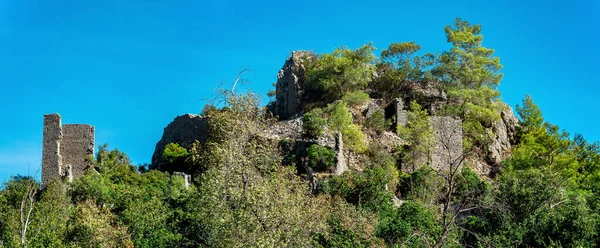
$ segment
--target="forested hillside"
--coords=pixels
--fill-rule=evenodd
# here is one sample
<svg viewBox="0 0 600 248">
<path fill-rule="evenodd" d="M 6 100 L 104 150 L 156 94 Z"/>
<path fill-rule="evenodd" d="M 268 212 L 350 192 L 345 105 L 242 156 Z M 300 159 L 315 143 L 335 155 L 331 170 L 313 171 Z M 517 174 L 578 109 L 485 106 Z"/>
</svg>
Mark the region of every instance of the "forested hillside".
<svg viewBox="0 0 600 248">
<path fill-rule="evenodd" d="M 220 90 L 214 101 L 202 110 L 201 117 L 207 122 L 205 139 L 188 146 L 175 142 L 167 144 L 152 165 L 134 166 L 122 151 L 101 146 L 85 175 L 71 183 L 57 179 L 44 187 L 32 177 L 17 176 L 5 183 L 0 193 L 0 247 L 583 247 L 600 246 L 600 143 L 587 141 L 579 134 L 570 134 L 547 122 L 532 98 L 527 95 L 515 109 L 519 120 L 509 126 L 512 109 L 502 102 L 498 87 L 502 79 L 501 64 L 493 49 L 483 47 L 482 26 L 459 19 L 444 29 L 450 50 L 427 53 L 415 42 L 394 43 L 379 52 L 371 43 L 352 50 L 344 46 L 326 54 L 295 53 L 287 64 L 294 72 L 293 76 L 280 72 L 280 81 L 268 95 L 273 101 L 261 107 L 259 98 L 251 91 L 236 90 L 236 85 Z M 435 125 L 446 127 L 458 122 L 459 144 L 444 140 L 443 130 Z M 193 178 L 189 187 L 175 172 L 185 172 Z M 296 93 L 280 82 L 293 80 Z"/>
</svg>

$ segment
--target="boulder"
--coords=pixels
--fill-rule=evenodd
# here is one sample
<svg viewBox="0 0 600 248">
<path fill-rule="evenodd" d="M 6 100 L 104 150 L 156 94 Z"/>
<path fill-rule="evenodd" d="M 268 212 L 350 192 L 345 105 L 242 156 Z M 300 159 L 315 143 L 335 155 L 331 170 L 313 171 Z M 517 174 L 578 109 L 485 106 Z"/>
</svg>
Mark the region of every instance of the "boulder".
<svg viewBox="0 0 600 248">
<path fill-rule="evenodd" d="M 203 143 L 208 139 L 208 118 L 202 116 L 191 114 L 183 114 L 185 115 L 178 116 L 169 124 L 165 128 L 162 137 L 156 145 L 152 158 L 152 168 L 159 168 L 160 163 L 163 163 L 162 156 L 164 150 L 167 144 L 172 143 L 176 143 L 185 148 L 190 150 L 196 141 Z"/>
<path fill-rule="evenodd" d="M 446 104 L 448 99 L 446 92 L 442 89 L 438 83 L 434 82 L 430 82 L 420 83 L 415 82 L 411 83 L 407 83 L 403 88 L 403 99 L 407 109 L 411 101 L 415 100 L 425 109 L 432 115 L 436 115 L 439 110 L 443 109 Z"/>
</svg>

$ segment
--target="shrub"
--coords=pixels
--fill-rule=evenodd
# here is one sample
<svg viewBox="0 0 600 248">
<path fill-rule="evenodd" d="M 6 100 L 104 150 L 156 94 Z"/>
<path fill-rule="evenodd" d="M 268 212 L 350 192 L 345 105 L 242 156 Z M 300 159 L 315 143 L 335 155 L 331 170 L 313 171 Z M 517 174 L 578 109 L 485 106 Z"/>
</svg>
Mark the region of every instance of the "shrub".
<svg viewBox="0 0 600 248">
<path fill-rule="evenodd" d="M 377 111 L 370 116 L 370 117 L 365 120 L 365 124 L 364 125 L 365 127 L 377 132 L 382 132 L 386 130 L 388 130 L 391 125 L 391 120 L 386 120 L 383 111 L 379 110 L 377 110 Z"/>
<path fill-rule="evenodd" d="M 327 123 L 327 121 L 318 114 L 318 113 L 320 109 L 314 109 L 314 110 L 308 113 L 304 114 L 303 119 L 303 129 L 306 135 L 310 136 L 311 137 L 316 138 L 322 135 L 324 131 L 324 128 Z"/>
<path fill-rule="evenodd" d="M 343 95 L 342 100 L 343 101 L 347 103 L 351 106 L 360 105 L 366 103 L 370 98 L 368 94 L 363 91 L 356 91 L 352 92 L 348 92 Z"/>
<path fill-rule="evenodd" d="M 333 130 L 341 132 L 342 134 L 344 144 L 350 149 L 356 152 L 363 153 L 367 148 L 365 142 L 365 135 L 361 132 L 362 127 L 359 125 L 353 124 L 352 114 L 349 111 L 347 106 L 345 102 L 339 100 L 333 107 L 330 114 L 330 126 Z"/>
<path fill-rule="evenodd" d="M 335 152 L 329 148 L 325 147 L 315 144 L 313 144 L 307 149 L 308 161 L 309 166 L 317 171 L 328 171 L 330 168 L 335 166 Z"/>
<path fill-rule="evenodd" d="M 339 99 L 346 93 L 365 89 L 370 81 L 375 68 L 372 64 L 375 58 L 373 51 L 376 49 L 371 44 L 367 44 L 357 49 L 351 50 L 345 47 L 335 49 L 332 53 L 320 55 L 314 66 L 308 70 L 307 77 L 307 89 L 317 101 L 328 102 L 332 102 Z"/>
<path fill-rule="evenodd" d="M 392 193 L 386 189 L 386 185 L 390 182 L 391 178 L 382 167 L 378 167 L 371 169 L 366 169 L 364 173 L 352 172 L 346 172 L 339 176 L 335 176 L 330 179 L 326 188 L 331 195 L 337 195 L 343 198 L 349 203 L 355 204 L 366 209 L 376 211 L 389 207 L 392 197 Z"/>
<path fill-rule="evenodd" d="M 186 148 L 183 147 L 176 143 L 171 143 L 167 144 L 163 152 L 162 157 L 165 160 L 171 163 L 173 163 L 188 156 L 189 154 Z"/>
</svg>

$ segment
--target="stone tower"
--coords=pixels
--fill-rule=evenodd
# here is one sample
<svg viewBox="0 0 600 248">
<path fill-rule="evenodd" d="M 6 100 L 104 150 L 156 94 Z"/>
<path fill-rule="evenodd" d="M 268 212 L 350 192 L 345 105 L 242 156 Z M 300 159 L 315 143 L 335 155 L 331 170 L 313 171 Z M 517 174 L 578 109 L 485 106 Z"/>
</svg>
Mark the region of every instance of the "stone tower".
<svg viewBox="0 0 600 248">
<path fill-rule="evenodd" d="M 94 126 L 83 124 L 71 124 L 61 125 L 61 116 L 58 114 L 46 114 L 44 118 L 43 145 L 42 164 L 42 184 L 45 185 L 52 179 L 58 179 L 67 178 L 70 183 L 73 178 L 81 177 L 90 165 L 86 160 L 86 156 L 94 154 Z"/>
</svg>

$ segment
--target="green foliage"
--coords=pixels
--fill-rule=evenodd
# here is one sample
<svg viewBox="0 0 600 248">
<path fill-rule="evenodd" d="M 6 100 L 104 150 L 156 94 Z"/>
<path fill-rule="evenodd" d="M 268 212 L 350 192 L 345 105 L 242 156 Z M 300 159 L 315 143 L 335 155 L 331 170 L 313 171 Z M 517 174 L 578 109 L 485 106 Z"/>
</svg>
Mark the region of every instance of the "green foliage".
<svg viewBox="0 0 600 248">
<path fill-rule="evenodd" d="M 369 169 L 378 168 L 382 168 L 390 179 L 387 187 L 390 192 L 396 192 L 397 187 L 399 182 L 399 172 L 396 165 L 396 160 L 394 156 L 388 151 L 383 147 L 379 145 L 371 145 L 367 151 L 368 159 L 365 163 Z"/>
<path fill-rule="evenodd" d="M 320 55 L 314 67 L 310 68 L 307 74 L 307 88 L 314 96 L 318 96 L 317 100 L 327 103 L 340 99 L 345 93 L 364 90 L 370 81 L 374 70 L 372 63 L 375 58 L 372 52 L 376 49 L 371 44 L 367 44 L 355 50 L 351 50 L 345 47 L 335 49 L 332 53 Z"/>
<path fill-rule="evenodd" d="M 180 146 L 179 144 L 175 143 L 170 143 L 166 145 L 162 155 L 162 158 L 167 161 L 171 163 L 173 163 L 179 160 L 184 159 L 189 155 L 189 154 L 186 148 Z"/>
<path fill-rule="evenodd" d="M 543 127 L 544 121 L 541 111 L 538 106 L 534 103 L 532 98 L 528 95 L 522 100 L 523 106 L 516 105 L 516 110 L 521 120 L 519 124 L 520 124 L 520 133 L 525 133 L 530 132 Z"/>
<path fill-rule="evenodd" d="M 307 113 L 304 114 L 303 119 L 303 129 L 305 133 L 310 137 L 317 138 L 321 136 L 324 132 L 324 129 L 327 124 L 327 120 L 322 117 L 322 109 L 316 108 Z"/>
<path fill-rule="evenodd" d="M 328 189 L 330 194 L 339 196 L 343 198 L 349 203 L 356 204 L 361 207 L 375 211 L 384 208 L 390 204 L 392 196 L 390 192 L 386 190 L 386 185 L 391 181 L 391 176 L 381 167 L 365 170 L 364 174 L 355 172 L 346 172 L 339 176 L 332 177 L 329 181 Z"/>
<path fill-rule="evenodd" d="M 313 144 L 307 149 L 308 165 L 317 171 L 330 171 L 331 167 L 335 167 L 336 155 L 334 151 L 326 147 L 321 146 L 316 144 Z"/>
<path fill-rule="evenodd" d="M 391 120 L 385 118 L 384 112 L 381 110 L 376 110 L 370 117 L 365 120 L 364 125 L 367 128 L 377 132 L 381 132 L 385 131 L 389 129 L 391 125 Z"/>
<path fill-rule="evenodd" d="M 457 18 L 453 25 L 449 25 L 445 27 L 445 31 L 447 40 L 453 46 L 450 50 L 445 52 L 440 56 L 438 65 L 433 71 L 434 75 L 450 87 L 473 89 L 477 89 L 485 86 L 496 89 L 494 88 L 499 85 L 503 75 L 499 71 L 502 67 L 499 58 L 493 56 L 494 50 L 482 46 L 483 36 L 481 33 L 481 25 L 475 25 L 471 24 L 467 21 Z"/>
<path fill-rule="evenodd" d="M 353 151 L 361 153 L 366 151 L 367 147 L 365 143 L 365 136 L 361 130 L 361 125 L 353 124 L 353 120 L 352 115 L 348 109 L 348 107 L 344 101 L 339 101 L 333 105 L 333 108 L 329 116 L 329 127 L 333 130 L 341 132 L 342 134 L 344 145 Z"/>
<path fill-rule="evenodd" d="M 334 197 L 331 202 L 331 212 L 327 220 L 327 231 L 315 232 L 313 243 L 314 247 L 383 247 L 383 241 L 376 237 L 374 230 L 378 224 L 378 216 L 368 211 L 346 203 L 338 197 Z"/>
<path fill-rule="evenodd" d="M 426 110 L 423 110 L 417 102 L 413 100 L 410 104 L 410 109 L 407 114 L 407 121 L 406 125 L 398 125 L 397 130 L 398 135 L 406 141 L 408 148 L 404 151 L 404 155 L 402 157 L 403 165 L 412 166 L 413 170 L 420 167 L 424 164 L 428 164 L 430 160 L 429 153 L 433 143 L 434 138 L 429 116 Z"/>
<path fill-rule="evenodd" d="M 353 92 L 348 92 L 343 95 L 342 100 L 351 106 L 354 106 L 363 104 L 370 100 L 370 98 L 368 94 L 363 91 L 355 91 Z"/>
<path fill-rule="evenodd" d="M 372 139 L 368 150 L 362 128 L 355 123 L 348 107 L 368 100 L 367 92 L 387 98 L 396 97 L 404 84 L 428 81 L 434 75 L 448 93 L 449 106 L 440 113 L 462 117 L 466 144 L 485 151 L 487 141 L 492 138 L 491 127 L 502 109 L 497 88 L 501 78 L 499 61 L 491 49 L 482 47 L 481 27 L 458 19 L 454 25 L 446 27 L 446 35 L 453 48 L 439 56 L 417 56 L 420 46 L 414 43 L 395 43 L 382 52 L 375 82 L 371 82 L 374 66 L 373 48 L 370 44 L 356 50 L 342 48 L 316 59 L 306 58 L 306 88 L 314 106 L 323 106 L 333 101 L 326 110 L 315 108 L 302 118 L 307 135 L 316 138 L 323 134 L 325 124 L 330 130 L 342 133 L 345 146 L 360 154 L 358 161 L 361 170 L 352 170 L 326 179 L 299 174 L 294 166 L 284 166 L 283 149 L 291 145 L 277 144 L 258 134 L 269 128 L 275 122 L 253 93 L 238 94 L 222 89 L 218 106 L 208 104 L 203 114 L 210 117 L 208 140 L 187 150 L 176 144 L 166 145 L 163 157 L 170 169 L 150 168 L 138 171 L 124 152 L 101 145 L 96 156 L 87 158 L 91 164 L 85 175 L 69 183 L 58 180 L 50 181 L 44 188 L 32 177 L 17 176 L 4 183 L 0 191 L 0 247 L 383 247 L 594 247 L 600 243 L 600 142 L 589 142 L 580 134 L 572 135 L 545 121 L 539 108 L 528 95 L 517 109 L 520 119 L 517 141 L 508 157 L 491 177 L 485 179 L 469 168 L 469 161 L 450 168 L 431 168 L 426 166 L 433 139 L 428 113 L 413 100 L 407 116 L 407 125 L 395 131 L 409 144 L 399 153 Z M 309 166 L 325 172 L 335 164 L 335 152 L 314 144 L 307 149 Z M 382 111 L 377 111 L 363 124 L 369 129 L 380 132 L 389 128 Z M 186 189 L 183 179 L 165 171 L 181 169 L 175 166 L 182 166 L 193 174 L 193 184 Z M 431 71 L 432 61 L 437 63 Z"/>
<path fill-rule="evenodd" d="M 72 218 L 69 222 L 69 231 L 67 235 L 70 239 L 69 242 L 79 247 L 133 247 L 132 242 L 127 234 L 127 227 L 121 225 L 116 217 L 107 209 L 98 208 L 93 202 L 85 202 L 77 205 L 76 209 Z"/>
<path fill-rule="evenodd" d="M 421 49 L 421 46 L 413 42 L 404 42 L 400 43 L 393 43 L 386 49 L 382 50 L 381 57 L 381 63 L 377 64 L 378 72 L 382 74 L 373 80 L 369 86 L 386 99 L 393 99 L 399 97 L 403 88 L 407 83 L 420 82 L 431 79 L 431 75 L 425 69 L 433 64 L 435 58 L 430 54 L 419 56 L 414 55 Z"/>
<path fill-rule="evenodd" d="M 452 44 L 452 48 L 444 53 L 439 57 L 437 65 L 433 68 L 432 73 L 447 89 L 450 102 L 454 103 L 446 107 L 445 114 L 459 116 L 463 121 L 463 133 L 467 147 L 473 146 L 482 150 L 492 140 L 493 134 L 486 130 L 495 121 L 500 120 L 501 105 L 499 100 L 500 94 L 497 89 L 503 75 L 499 72 L 502 67 L 499 58 L 493 56 L 494 50 L 482 46 L 483 37 L 480 25 L 473 25 L 466 21 L 457 18 L 453 25 L 446 26 L 445 31 L 448 42 Z"/>
<path fill-rule="evenodd" d="M 435 212 L 424 205 L 414 201 L 405 201 L 399 209 L 389 208 L 381 212 L 381 221 L 377 231 L 378 236 L 383 238 L 388 246 L 393 247 L 427 247 L 428 244 L 435 243 L 435 239 L 441 231 L 441 227 L 435 218 Z"/>
</svg>

